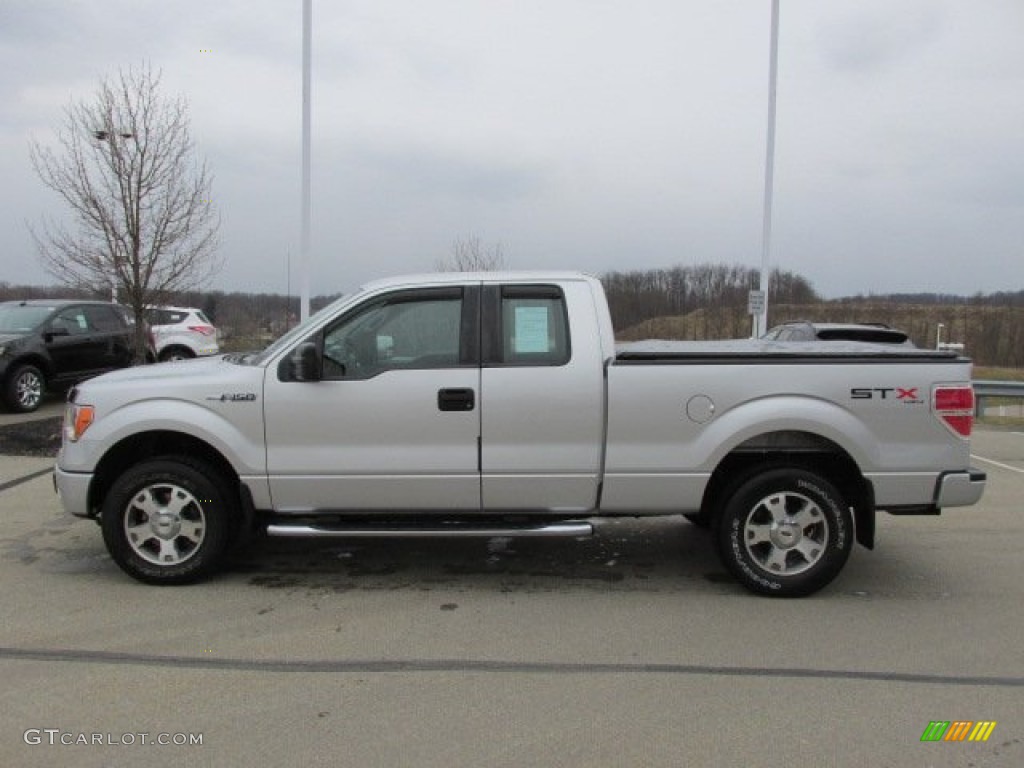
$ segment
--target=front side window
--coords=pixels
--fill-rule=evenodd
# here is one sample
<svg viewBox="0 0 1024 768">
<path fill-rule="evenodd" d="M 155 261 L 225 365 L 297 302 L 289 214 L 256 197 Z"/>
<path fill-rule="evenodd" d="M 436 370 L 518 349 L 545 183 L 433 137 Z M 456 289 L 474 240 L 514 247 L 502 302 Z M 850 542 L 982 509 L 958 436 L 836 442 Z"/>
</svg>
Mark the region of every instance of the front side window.
<svg viewBox="0 0 1024 768">
<path fill-rule="evenodd" d="M 450 295 L 403 296 L 385 299 L 341 320 L 338 324 L 325 330 L 323 342 L 323 379 L 366 379 L 390 370 L 459 367 L 462 308 L 462 297 Z"/>
</svg>

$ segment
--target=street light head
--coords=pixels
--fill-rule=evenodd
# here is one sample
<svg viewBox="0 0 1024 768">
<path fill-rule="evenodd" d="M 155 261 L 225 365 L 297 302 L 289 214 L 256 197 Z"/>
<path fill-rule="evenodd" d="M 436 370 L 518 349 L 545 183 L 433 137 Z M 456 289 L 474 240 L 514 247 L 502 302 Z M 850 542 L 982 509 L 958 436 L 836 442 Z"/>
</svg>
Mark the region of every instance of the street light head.
<svg viewBox="0 0 1024 768">
<path fill-rule="evenodd" d="M 95 138 L 100 141 L 112 141 L 116 135 L 106 130 L 94 130 L 92 133 Z M 130 139 L 134 138 L 134 134 L 130 132 L 119 132 L 115 134 L 122 139 Z"/>
</svg>

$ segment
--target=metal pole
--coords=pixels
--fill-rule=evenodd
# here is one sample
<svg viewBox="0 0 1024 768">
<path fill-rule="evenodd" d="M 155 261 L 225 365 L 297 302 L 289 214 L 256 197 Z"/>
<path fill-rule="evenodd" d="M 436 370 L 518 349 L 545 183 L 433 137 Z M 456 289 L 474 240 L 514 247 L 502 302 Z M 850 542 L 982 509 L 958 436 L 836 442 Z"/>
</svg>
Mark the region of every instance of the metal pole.
<svg viewBox="0 0 1024 768">
<path fill-rule="evenodd" d="M 779 0 L 772 0 L 768 115 L 765 182 L 762 245 L 762 257 L 759 289 L 764 292 L 765 298 L 763 308 L 759 318 L 759 335 L 763 334 L 767 328 L 769 277 L 769 265 L 771 249 L 773 188 L 776 111 L 776 94 L 779 16 Z"/>
<path fill-rule="evenodd" d="M 312 0 L 303 0 L 303 29 L 302 84 L 303 92 L 302 115 L 302 187 L 300 281 L 300 317 L 304 322 L 309 316 L 310 287 L 311 195 L 311 155 L 310 151 L 311 137 L 311 54 L 312 20 Z"/>
</svg>

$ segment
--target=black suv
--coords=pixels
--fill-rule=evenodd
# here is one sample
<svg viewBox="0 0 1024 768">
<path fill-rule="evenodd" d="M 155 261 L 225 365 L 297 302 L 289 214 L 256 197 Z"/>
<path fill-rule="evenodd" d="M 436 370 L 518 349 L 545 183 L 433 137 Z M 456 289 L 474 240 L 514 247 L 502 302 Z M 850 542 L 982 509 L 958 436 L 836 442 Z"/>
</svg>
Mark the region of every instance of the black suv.
<svg viewBox="0 0 1024 768">
<path fill-rule="evenodd" d="M 46 390 L 69 386 L 83 379 L 115 369 L 131 366 L 133 359 L 133 333 L 120 307 L 109 303 L 75 300 L 0 301 L 0 391 L 7 406 L 14 411 L 27 412 L 37 410 Z"/>
</svg>

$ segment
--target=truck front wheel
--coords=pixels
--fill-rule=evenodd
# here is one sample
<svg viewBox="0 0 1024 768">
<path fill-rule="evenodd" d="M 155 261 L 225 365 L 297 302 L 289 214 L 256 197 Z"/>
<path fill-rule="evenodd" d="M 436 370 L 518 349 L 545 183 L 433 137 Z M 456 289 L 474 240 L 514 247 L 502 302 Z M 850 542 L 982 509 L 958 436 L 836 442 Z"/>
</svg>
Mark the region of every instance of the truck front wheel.
<svg viewBox="0 0 1024 768">
<path fill-rule="evenodd" d="M 185 457 L 168 457 L 144 462 L 124 472 L 113 484 L 102 506 L 101 521 L 104 540 L 111 557 L 126 573 L 145 583 L 169 585 L 195 582 L 211 574 L 221 563 L 237 507 L 234 497 L 224 487 L 216 471 L 204 463 Z"/>
<path fill-rule="evenodd" d="M 853 520 L 849 504 L 829 481 L 807 469 L 782 467 L 766 470 L 745 480 L 727 497 L 718 520 L 717 539 L 720 556 L 726 566 L 743 585 L 755 593 L 788 597 L 809 595 L 830 583 L 841 570 L 849 556 L 854 539 Z"/>
</svg>

